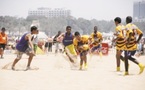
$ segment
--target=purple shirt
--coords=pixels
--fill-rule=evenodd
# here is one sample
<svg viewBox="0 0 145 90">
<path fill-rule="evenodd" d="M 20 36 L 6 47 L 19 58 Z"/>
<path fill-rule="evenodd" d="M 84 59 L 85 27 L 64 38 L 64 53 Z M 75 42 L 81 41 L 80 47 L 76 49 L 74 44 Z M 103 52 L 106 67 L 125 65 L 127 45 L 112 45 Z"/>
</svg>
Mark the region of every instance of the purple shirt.
<svg viewBox="0 0 145 90">
<path fill-rule="evenodd" d="M 21 52 L 25 52 L 28 47 L 29 47 L 28 42 L 29 41 L 25 39 L 25 36 L 29 33 L 25 33 L 27 34 L 24 34 L 18 43 L 17 42 L 16 49 Z"/>
<path fill-rule="evenodd" d="M 73 44 L 73 36 L 71 32 L 69 36 L 66 32 L 63 40 L 63 45 L 66 46 Z"/>
</svg>

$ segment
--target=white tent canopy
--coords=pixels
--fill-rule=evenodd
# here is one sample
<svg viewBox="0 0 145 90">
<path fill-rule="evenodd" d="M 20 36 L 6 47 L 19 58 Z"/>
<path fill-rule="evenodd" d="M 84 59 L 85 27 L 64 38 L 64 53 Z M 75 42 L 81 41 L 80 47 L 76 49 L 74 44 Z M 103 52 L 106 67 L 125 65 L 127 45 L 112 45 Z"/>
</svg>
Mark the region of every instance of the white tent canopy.
<svg viewBox="0 0 145 90">
<path fill-rule="evenodd" d="M 38 35 L 38 38 L 41 39 L 47 39 L 49 37 L 44 33 L 46 32 L 42 32 L 40 31 Z"/>
</svg>

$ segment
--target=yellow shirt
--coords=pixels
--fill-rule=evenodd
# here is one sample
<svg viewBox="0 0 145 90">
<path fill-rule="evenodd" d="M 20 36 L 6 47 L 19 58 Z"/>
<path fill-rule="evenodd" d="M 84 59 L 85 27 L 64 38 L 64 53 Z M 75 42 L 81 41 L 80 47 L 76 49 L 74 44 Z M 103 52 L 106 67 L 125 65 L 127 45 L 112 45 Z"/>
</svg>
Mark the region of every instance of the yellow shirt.
<svg viewBox="0 0 145 90">
<path fill-rule="evenodd" d="M 125 40 L 125 36 L 126 32 L 125 31 L 125 27 L 124 26 L 119 24 L 120 25 L 117 25 L 115 29 L 116 31 L 117 40 L 116 43 L 116 49 L 119 50 L 124 50 Z"/>
<path fill-rule="evenodd" d="M 83 35 L 82 34 L 81 39 L 79 42 L 76 38 L 74 38 L 73 43 L 75 47 L 81 47 L 79 46 L 83 47 L 83 50 L 85 50 L 89 49 L 88 43 L 89 37 L 88 35 Z"/>
<path fill-rule="evenodd" d="M 126 44 L 126 50 L 137 50 L 137 44 L 135 42 L 137 38 L 136 37 L 140 35 L 141 33 L 142 35 L 142 31 L 135 25 L 131 23 L 130 23 L 126 25 L 126 37 L 127 41 L 129 38 L 129 34 L 132 33 L 132 35 L 129 43 L 128 44 L 127 46 Z"/>
<path fill-rule="evenodd" d="M 103 35 L 99 32 L 95 33 L 92 33 L 91 35 L 91 39 L 92 37 L 91 41 L 93 45 L 94 46 L 98 46 L 103 39 L 102 36 Z"/>
</svg>

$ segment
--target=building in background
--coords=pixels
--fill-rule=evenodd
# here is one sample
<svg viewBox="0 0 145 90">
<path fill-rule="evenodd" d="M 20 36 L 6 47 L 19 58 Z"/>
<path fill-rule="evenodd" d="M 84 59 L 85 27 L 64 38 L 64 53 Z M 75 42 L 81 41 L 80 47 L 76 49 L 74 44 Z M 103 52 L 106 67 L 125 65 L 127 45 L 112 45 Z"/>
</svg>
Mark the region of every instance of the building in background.
<svg viewBox="0 0 145 90">
<path fill-rule="evenodd" d="M 71 11 L 69 10 L 67 10 L 63 8 L 57 8 L 53 9 L 49 8 L 42 7 L 40 8 L 36 9 L 38 10 L 29 10 L 28 12 L 28 16 L 35 16 L 33 15 L 38 16 L 52 17 L 67 17 L 71 15 Z"/>
<path fill-rule="evenodd" d="M 144 21 L 145 21 L 145 1 L 137 1 L 139 2 L 134 2 L 133 9 L 133 16 L 135 20 Z"/>
</svg>

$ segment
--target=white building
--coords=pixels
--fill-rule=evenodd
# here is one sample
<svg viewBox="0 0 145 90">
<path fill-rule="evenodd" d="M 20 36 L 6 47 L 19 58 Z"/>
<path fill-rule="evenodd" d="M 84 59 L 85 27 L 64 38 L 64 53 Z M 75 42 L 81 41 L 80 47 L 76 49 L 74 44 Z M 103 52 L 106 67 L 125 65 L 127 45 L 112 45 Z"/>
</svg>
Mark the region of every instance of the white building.
<svg viewBox="0 0 145 90">
<path fill-rule="evenodd" d="M 40 8 L 39 8 L 36 10 L 29 10 L 28 12 L 28 16 L 33 16 L 34 15 L 39 16 L 52 17 L 59 17 L 64 16 L 62 17 L 67 17 L 71 15 L 71 11 L 69 10 L 67 10 L 63 8 L 56 8 L 54 9 L 42 7 Z"/>
<path fill-rule="evenodd" d="M 135 20 L 140 21 L 145 21 L 145 1 L 136 1 L 138 2 L 134 2 L 133 7 L 133 16 Z"/>
</svg>

